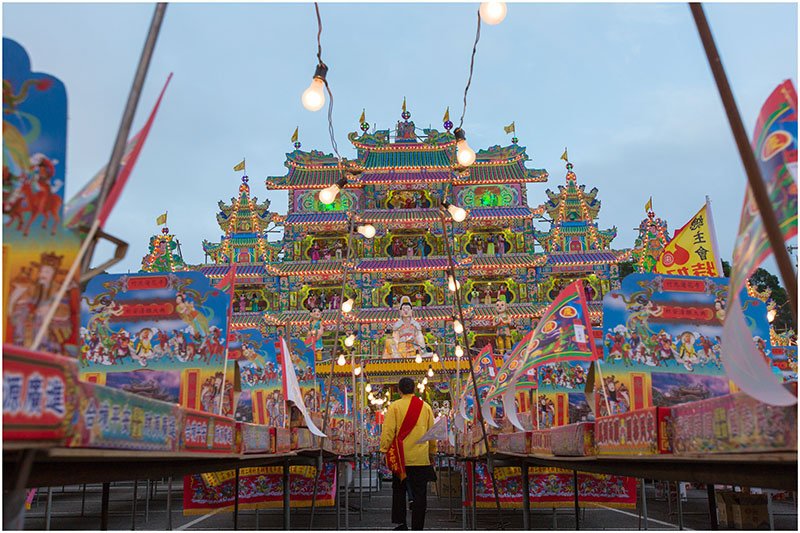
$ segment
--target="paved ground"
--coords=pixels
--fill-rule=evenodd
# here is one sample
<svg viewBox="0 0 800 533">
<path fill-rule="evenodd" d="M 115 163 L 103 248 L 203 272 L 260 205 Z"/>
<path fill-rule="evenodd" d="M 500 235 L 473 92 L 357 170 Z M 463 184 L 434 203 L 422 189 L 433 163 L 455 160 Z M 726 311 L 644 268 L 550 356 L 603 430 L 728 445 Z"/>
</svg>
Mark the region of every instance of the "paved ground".
<svg viewBox="0 0 800 533">
<path fill-rule="evenodd" d="M 55 488 L 52 493 L 50 529 L 83 530 L 98 530 L 100 526 L 100 485 L 89 485 L 86 490 L 84 501 L 82 486 Z M 391 487 L 389 483 L 384 483 L 381 491 L 363 495 L 363 511 L 359 513 L 360 494 L 350 493 L 349 530 L 390 530 Z M 137 496 L 136 530 L 165 530 L 168 526 L 166 507 L 167 484 L 162 481 L 156 484 L 153 498 L 147 499 L 144 483 L 140 481 Z M 172 529 L 233 529 L 233 513 L 183 517 L 182 511 L 182 481 L 175 479 L 172 489 Z M 641 528 L 638 510 L 585 509 L 581 517 L 581 529 L 620 530 Z M 425 529 L 446 530 L 463 530 L 463 520 L 457 502 L 431 495 Z M 132 530 L 132 483 L 112 484 L 109 530 Z M 710 529 L 705 490 L 690 490 L 683 506 L 683 529 Z M 648 483 L 647 509 L 650 529 L 678 529 L 678 518 L 675 506 L 655 499 L 654 487 Z M 558 529 L 571 530 L 576 528 L 573 509 L 532 510 L 531 529 Z M 239 529 L 282 529 L 282 512 L 278 510 L 262 510 L 257 513 L 253 511 L 241 511 L 239 515 Z M 775 529 L 797 530 L 797 503 L 777 501 L 773 503 Z M 46 515 L 47 489 L 41 491 L 26 517 L 25 529 L 46 530 Z M 498 530 L 498 514 L 493 510 L 477 510 L 477 530 Z M 333 509 L 316 511 L 314 529 L 337 529 L 337 516 Z M 308 530 L 310 515 L 309 508 L 291 511 L 291 528 Z M 506 529 L 522 529 L 521 510 L 504 510 L 501 517 Z M 345 529 L 344 510 L 339 517 L 340 528 Z M 467 516 L 467 529 L 471 525 Z"/>
</svg>

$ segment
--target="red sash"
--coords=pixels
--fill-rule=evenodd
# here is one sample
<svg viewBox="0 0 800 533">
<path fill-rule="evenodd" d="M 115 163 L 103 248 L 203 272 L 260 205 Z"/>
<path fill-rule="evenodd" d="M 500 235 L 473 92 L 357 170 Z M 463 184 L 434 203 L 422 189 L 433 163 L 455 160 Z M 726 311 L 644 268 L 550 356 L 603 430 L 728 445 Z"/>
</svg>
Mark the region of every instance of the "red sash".
<svg viewBox="0 0 800 533">
<path fill-rule="evenodd" d="M 410 401 L 408 410 L 397 434 L 386 453 L 386 463 L 389 469 L 403 481 L 406 477 L 404 450 L 403 441 L 410 433 L 416 424 L 423 407 L 423 401 L 414 395 Z"/>
</svg>

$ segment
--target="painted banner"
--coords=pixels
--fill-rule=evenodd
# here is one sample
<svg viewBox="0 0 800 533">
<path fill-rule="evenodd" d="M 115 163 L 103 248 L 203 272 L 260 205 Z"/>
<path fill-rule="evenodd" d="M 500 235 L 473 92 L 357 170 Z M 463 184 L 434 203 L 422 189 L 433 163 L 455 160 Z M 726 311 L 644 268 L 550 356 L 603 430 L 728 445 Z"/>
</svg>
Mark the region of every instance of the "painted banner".
<svg viewBox="0 0 800 533">
<path fill-rule="evenodd" d="M 300 357 L 291 352 L 286 344 L 285 339 L 281 337 L 281 347 L 280 354 L 284 377 L 284 385 L 286 400 L 292 402 L 302 415 L 308 429 L 315 435 L 321 437 L 325 437 L 321 430 L 315 425 L 305 404 L 303 392 L 301 390 L 295 370 L 296 365 L 295 360 L 300 360 Z M 306 366 L 302 373 L 304 374 L 307 369 L 313 376 L 313 366 Z M 311 356 L 311 364 L 314 365 L 314 355 L 313 350 L 307 350 Z"/>
<path fill-rule="evenodd" d="M 592 411 L 584 391 L 590 368 L 593 363 L 581 361 L 571 361 L 546 364 L 539 368 L 539 380 L 538 387 L 534 392 L 533 404 L 537 419 L 533 419 L 533 429 L 543 429 L 555 426 L 559 426 L 586 420 Z"/>
<path fill-rule="evenodd" d="M 205 514 L 213 510 L 233 511 L 234 505 L 235 477 L 227 474 L 206 481 L 201 473 L 185 477 L 183 494 L 184 502 L 184 515 Z M 283 504 L 283 466 L 269 467 L 241 468 L 239 486 L 239 509 L 281 508 Z M 291 466 L 289 482 L 291 507 L 310 507 L 314 490 L 316 471 L 314 466 Z M 336 469 L 334 463 L 325 463 L 317 485 L 316 507 L 333 507 L 336 483 Z"/>
<path fill-rule="evenodd" d="M 25 49 L 13 40 L 3 38 L 3 315 L 4 341 L 27 347 L 31 345 L 80 247 L 79 237 L 62 227 L 62 209 L 66 170 L 67 103 L 66 91 L 62 82 L 49 74 L 31 72 L 31 61 Z M 44 351 L 78 356 L 78 312 L 80 289 L 74 283 L 59 304 L 48 332 L 39 348 Z"/>
<path fill-rule="evenodd" d="M 675 232 L 674 236 L 666 245 L 655 266 L 655 273 L 676 275 L 717 277 L 722 276 L 721 260 L 714 230 L 710 203 L 707 200 L 705 205 L 681 228 Z"/>
<path fill-rule="evenodd" d="M 80 360 L 82 379 L 207 412 L 217 412 L 223 384 L 232 389 L 233 383 L 223 377 L 224 353 L 227 328 L 226 319 L 229 300 L 228 295 L 214 288 L 203 274 L 196 272 L 159 274 L 128 274 L 100 275 L 90 280 L 81 302 L 82 344 Z M 233 407 L 229 401 L 222 413 L 231 413 Z"/>
<path fill-rule="evenodd" d="M 600 505 L 616 508 L 635 508 L 637 499 L 636 479 L 631 477 L 599 474 L 578 473 L 579 504 L 583 507 L 593 507 Z M 539 467 L 529 467 L 530 497 L 531 508 L 574 507 L 573 473 L 569 470 Z M 522 478 L 519 467 L 501 467 L 493 469 L 498 488 L 498 494 L 502 508 L 522 508 Z M 477 462 L 475 466 L 475 480 L 473 484 L 471 468 L 467 470 L 467 492 L 466 505 L 470 506 L 472 501 L 471 491 L 475 490 L 476 508 L 490 508 L 495 506 L 494 494 L 491 477 L 488 473 L 485 463 Z"/>
<path fill-rule="evenodd" d="M 774 90 L 761 109 L 754 132 L 752 145 L 778 223 L 785 241 L 797 236 L 797 96 L 792 81 L 786 80 Z M 774 405 L 790 405 L 797 402 L 797 398 L 783 387 L 777 387 L 768 364 L 761 358 L 758 344 L 743 333 L 744 315 L 738 299 L 734 296 L 727 316 L 722 340 L 728 376 L 745 392 L 760 401 Z M 731 277 L 731 286 L 735 296 L 743 289 L 746 281 L 772 252 L 751 188 L 747 186 L 739 229 L 734 249 Z"/>
<path fill-rule="evenodd" d="M 724 368 L 728 357 L 721 347 L 722 326 L 728 303 L 728 278 L 705 278 L 636 273 L 623 278 L 620 289 L 607 293 L 603 301 L 604 357 L 601 365 L 602 379 L 609 402 L 607 407 L 602 394 L 597 394 L 598 414 L 603 417 L 611 410 L 612 414 L 655 406 L 668 406 L 730 393 L 730 387 Z M 744 295 L 746 321 L 742 325 L 744 334 L 759 345 L 766 360 L 769 353 L 769 329 L 764 302 Z"/>
<path fill-rule="evenodd" d="M 102 226 L 118 199 L 131 173 L 146 140 L 167 87 L 172 77 L 170 73 L 144 127 L 128 141 L 124 150 L 118 175 L 106 199 L 102 209 L 100 224 Z M 64 221 L 65 227 L 78 231 L 87 231 L 91 225 L 94 218 L 101 189 L 106 176 L 107 166 L 104 166 L 65 206 Z"/>
<path fill-rule="evenodd" d="M 491 383 L 495 377 L 497 372 L 494 356 L 491 343 L 487 343 L 474 360 L 473 365 L 473 372 L 482 404 L 482 413 L 489 424 L 496 426 L 491 417 L 486 418 L 485 397 Z M 463 419 L 470 421 L 474 420 L 474 411 L 475 399 L 472 375 L 468 375 L 465 380 L 460 398 L 458 413 Z"/>
<path fill-rule="evenodd" d="M 238 362 L 241 377 L 242 391 L 237 407 L 238 420 L 276 427 L 288 427 L 286 412 L 284 385 L 284 370 L 281 363 L 280 342 L 276 337 L 266 337 L 258 329 L 245 329 L 233 332 L 229 344 L 229 357 L 235 357 Z"/>
<path fill-rule="evenodd" d="M 773 372 L 780 376 L 781 381 L 785 383 L 798 381 L 797 372 L 797 362 L 798 348 L 795 344 L 790 346 L 772 346 L 770 356 Z"/>
<path fill-rule="evenodd" d="M 352 416 L 350 410 L 348 395 L 349 391 L 347 386 L 348 378 L 334 377 L 331 386 L 331 394 L 328 423 L 324 433 L 327 435 L 326 446 L 330 445 L 335 453 L 347 454 L 352 452 L 354 444 L 353 439 L 354 432 Z M 327 400 L 326 380 L 320 377 L 318 378 L 322 411 L 324 412 Z"/>
</svg>

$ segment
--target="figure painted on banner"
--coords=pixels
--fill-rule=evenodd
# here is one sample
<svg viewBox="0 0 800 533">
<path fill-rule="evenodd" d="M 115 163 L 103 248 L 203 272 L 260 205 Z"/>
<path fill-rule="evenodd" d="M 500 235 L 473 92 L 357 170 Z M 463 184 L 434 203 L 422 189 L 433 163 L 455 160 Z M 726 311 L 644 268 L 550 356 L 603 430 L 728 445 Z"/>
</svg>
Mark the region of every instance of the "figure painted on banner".
<svg viewBox="0 0 800 533">
<path fill-rule="evenodd" d="M 427 256 L 424 237 L 420 235 L 417 240 L 417 248 L 420 254 L 420 257 L 424 258 Z"/>
<path fill-rule="evenodd" d="M 658 359 L 656 363 L 658 367 L 663 363 L 664 366 L 668 366 L 667 362 L 671 359 L 677 361 L 678 353 L 674 342 L 671 335 L 663 330 L 658 333 L 657 340 L 657 351 Z"/>
<path fill-rule="evenodd" d="M 758 336 L 754 336 L 753 340 L 756 346 L 757 350 L 766 362 L 771 365 L 772 363 L 770 359 L 767 354 L 766 341 Z"/>
<path fill-rule="evenodd" d="M 311 247 L 310 250 L 310 258 L 312 262 L 316 262 L 319 261 L 320 257 L 320 248 L 317 242 L 314 242 Z"/>
<path fill-rule="evenodd" d="M 469 295 L 469 304 L 471 305 L 475 305 L 480 303 L 480 292 L 476 289 L 478 288 L 473 288 Z"/>
<path fill-rule="evenodd" d="M 484 294 L 484 298 L 483 303 L 486 305 L 492 305 L 491 286 L 490 284 L 489 288 L 485 289 Z"/>
<path fill-rule="evenodd" d="M 424 338 L 420 324 L 413 317 L 413 312 L 411 300 L 408 296 L 403 296 L 400 301 L 400 319 L 395 322 L 392 326 L 392 338 L 393 340 L 392 351 L 384 354 L 395 358 L 412 357 L 418 353 L 425 353 L 426 351 Z"/>
<path fill-rule="evenodd" d="M 508 311 L 508 306 L 505 299 L 499 299 L 495 304 L 495 313 L 493 317 L 493 324 L 496 329 L 496 346 L 498 355 L 504 354 L 512 348 L 512 344 L 511 329 L 512 319 Z"/>
<path fill-rule="evenodd" d="M 269 419 L 268 425 L 275 427 L 284 427 L 282 398 L 280 391 L 274 391 L 271 397 L 269 397 L 266 403 L 266 409 Z"/>
<path fill-rule="evenodd" d="M 605 408 L 605 398 L 607 398 L 611 411 L 611 415 L 625 413 L 630 410 L 630 400 L 628 392 L 625 385 L 616 380 L 614 375 L 604 378 L 604 384 L 606 392 L 605 397 L 601 402 L 602 407 Z"/>
<path fill-rule="evenodd" d="M 694 333 L 686 331 L 682 333 L 679 338 L 681 343 L 678 354 L 680 358 L 678 362 L 682 363 L 687 370 L 693 371 L 693 365 L 698 363 L 698 358 L 694 344 L 695 344 L 696 337 Z"/>
<path fill-rule="evenodd" d="M 187 299 L 185 293 L 178 293 L 176 296 L 176 305 L 175 309 L 179 317 L 197 333 L 204 336 L 208 334 L 208 319 L 195 308 L 195 304 Z"/>
<path fill-rule="evenodd" d="M 116 333 L 112 335 L 114 346 L 112 350 L 112 359 L 115 363 L 127 357 L 132 357 L 133 353 L 130 334 L 123 328 Z"/>
<path fill-rule="evenodd" d="M 503 233 L 500 233 L 497 238 L 498 240 L 497 256 L 502 256 L 506 253 L 507 243 Z"/>
<path fill-rule="evenodd" d="M 555 406 L 552 400 L 543 395 L 539 399 L 538 405 L 539 423 L 542 429 L 551 427 L 553 425 L 555 418 Z"/>
<path fill-rule="evenodd" d="M 725 303 L 722 299 L 718 298 L 714 301 L 715 311 L 715 315 L 720 322 L 724 322 L 726 310 L 725 309 Z"/>
<path fill-rule="evenodd" d="M 312 321 L 308 330 L 308 336 L 305 341 L 307 346 L 311 347 L 315 351 L 315 360 L 321 360 L 323 348 L 323 339 L 324 329 L 322 323 L 322 315 L 320 307 L 314 307 L 311 312 L 311 317 Z"/>
<path fill-rule="evenodd" d="M 149 328 L 142 328 L 137 335 L 134 345 L 134 351 L 136 358 L 143 367 L 147 366 L 148 359 L 153 358 L 154 352 L 152 345 L 153 330 Z"/>
</svg>

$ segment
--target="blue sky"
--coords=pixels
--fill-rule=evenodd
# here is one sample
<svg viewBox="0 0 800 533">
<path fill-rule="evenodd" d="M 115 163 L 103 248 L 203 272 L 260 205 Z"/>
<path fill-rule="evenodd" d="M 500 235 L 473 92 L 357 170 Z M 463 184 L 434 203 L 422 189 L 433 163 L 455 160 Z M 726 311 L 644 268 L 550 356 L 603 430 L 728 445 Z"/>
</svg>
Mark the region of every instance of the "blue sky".
<svg viewBox="0 0 800 533">
<path fill-rule="evenodd" d="M 656 214 L 668 219 L 671 232 L 685 223 L 710 195 L 723 259 L 731 258 L 746 178 L 687 4 L 510 4 L 503 24 L 482 27 L 464 126 L 473 149 L 511 142 L 501 128 L 515 120 L 520 144 L 527 147 L 530 167 L 548 169 L 550 182 L 528 187 L 531 206 L 547 200 L 543 190 L 564 183 L 563 150 L 566 145 L 580 182 L 600 189 L 600 227 L 618 226 L 614 248 L 632 247 L 647 199 L 652 195 Z M 202 239 L 217 241 L 221 232 L 215 220 L 218 199 L 229 201 L 236 193 L 240 175 L 231 169 L 245 155 L 253 195 L 270 199 L 274 211 L 286 213 L 287 193 L 265 190 L 264 177 L 285 174 L 283 163 L 296 125 L 304 148 L 332 152 L 324 113 L 303 110 L 299 96 L 308 85 L 316 63 L 316 21 L 312 4 L 177 4 L 169 5 L 132 130 L 141 128 L 169 72 L 174 76 L 148 140 L 125 191 L 105 229 L 131 243 L 128 257 L 114 271 L 138 270 L 159 213 L 169 210 L 169 227 L 181 241 L 184 258 L 191 263 L 203 262 Z M 365 107 L 368 121 L 382 129 L 395 126 L 404 96 L 417 126 L 440 128 L 445 107 L 458 122 L 474 33 L 477 4 L 336 4 L 322 3 L 323 54 L 335 100 L 334 123 L 340 153 L 347 158 L 356 155 L 345 135 L 357 129 L 358 116 Z M 3 35 L 21 42 L 31 56 L 33 70 L 54 74 L 66 84 L 68 99 L 67 197 L 73 194 L 108 161 L 154 6 L 150 4 L 3 4 Z M 738 4 L 708 4 L 704 6 L 749 135 L 762 103 L 777 84 L 788 77 L 797 83 L 797 6 L 793 4 Z"/>
</svg>

